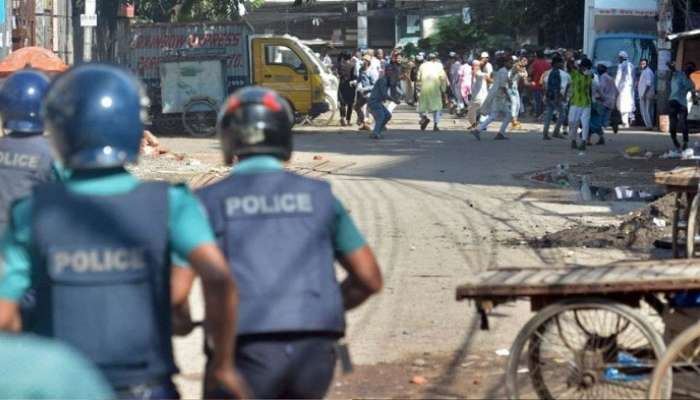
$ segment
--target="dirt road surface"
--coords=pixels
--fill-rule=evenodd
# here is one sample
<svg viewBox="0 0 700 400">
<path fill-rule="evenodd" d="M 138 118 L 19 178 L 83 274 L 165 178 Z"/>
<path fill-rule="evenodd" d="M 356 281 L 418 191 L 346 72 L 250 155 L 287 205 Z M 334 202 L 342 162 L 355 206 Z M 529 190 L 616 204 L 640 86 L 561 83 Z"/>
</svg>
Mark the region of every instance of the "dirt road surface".
<svg viewBox="0 0 700 400">
<path fill-rule="evenodd" d="M 578 224 L 605 224 L 635 204 L 577 202 L 573 190 L 547 187 L 522 178 L 526 173 L 564 164 L 594 163 L 619 157 L 626 146 L 637 145 L 661 153 L 671 141 L 663 134 L 628 131 L 608 136 L 608 145 L 591 147 L 584 155 L 570 149 L 567 140 L 542 141 L 538 125 L 526 124 L 525 130 L 512 134 L 510 141 L 493 141 L 494 133 L 486 134 L 479 143 L 464 130 L 463 122 L 445 118 L 441 132 L 419 132 L 415 115 L 404 110 L 395 116 L 383 141 L 372 140 L 350 127 L 300 128 L 295 140 L 296 151 L 291 168 L 329 181 L 377 253 L 385 279 L 385 291 L 349 315 L 347 337 L 357 373 L 338 377 L 330 397 L 402 397 L 407 396 L 490 397 L 503 395 L 501 370 L 506 358 L 495 354 L 496 350 L 509 348 L 517 332 L 531 315 L 526 301 L 499 307 L 491 320 L 491 331 L 479 331 L 479 319 L 472 304 L 455 302 L 455 287 L 477 271 L 507 266 L 544 266 L 561 263 L 600 264 L 627 258 L 646 258 L 648 253 L 605 249 L 568 248 L 538 249 L 511 244 Z M 166 179 L 186 179 L 221 165 L 218 144 L 214 139 L 160 138 L 170 150 L 187 154 L 187 161 L 145 160 L 138 169 L 140 175 Z M 175 342 L 181 372 L 178 383 L 185 399 L 199 396 L 204 359 L 201 353 L 201 331 Z M 191 300 L 195 313 L 201 318 L 202 298 L 197 292 Z M 408 383 L 416 373 L 429 379 L 423 386 Z"/>
</svg>

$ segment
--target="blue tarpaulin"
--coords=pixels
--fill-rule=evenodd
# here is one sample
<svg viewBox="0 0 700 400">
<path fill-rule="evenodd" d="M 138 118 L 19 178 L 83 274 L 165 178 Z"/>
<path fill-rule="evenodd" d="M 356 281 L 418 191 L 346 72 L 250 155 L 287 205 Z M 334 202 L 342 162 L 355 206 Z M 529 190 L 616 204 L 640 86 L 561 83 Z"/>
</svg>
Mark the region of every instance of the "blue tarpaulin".
<svg viewBox="0 0 700 400">
<path fill-rule="evenodd" d="M 0 0 L 0 24 L 4 24 L 6 19 L 6 13 L 5 0 Z"/>
</svg>

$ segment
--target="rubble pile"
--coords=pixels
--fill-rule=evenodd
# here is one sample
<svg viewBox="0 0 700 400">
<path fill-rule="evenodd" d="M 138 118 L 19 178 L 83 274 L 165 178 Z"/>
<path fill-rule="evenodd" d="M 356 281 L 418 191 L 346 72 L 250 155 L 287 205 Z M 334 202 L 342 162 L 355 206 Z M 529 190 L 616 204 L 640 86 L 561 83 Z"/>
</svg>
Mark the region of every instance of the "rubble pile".
<svg viewBox="0 0 700 400">
<path fill-rule="evenodd" d="M 671 221 L 674 205 L 674 195 L 670 194 L 662 197 L 656 201 L 626 215 L 620 223 L 601 226 L 594 226 L 581 224 L 556 232 L 545 235 L 539 238 L 534 238 L 527 241 L 530 246 L 536 248 L 567 247 L 612 248 L 643 250 L 649 250 L 657 239 L 671 235 Z"/>
<path fill-rule="evenodd" d="M 143 136 L 140 147 L 140 154 L 143 156 L 151 156 L 156 157 L 164 154 L 171 153 L 168 149 L 162 146 L 156 136 L 151 133 L 150 131 L 146 130 Z"/>
</svg>

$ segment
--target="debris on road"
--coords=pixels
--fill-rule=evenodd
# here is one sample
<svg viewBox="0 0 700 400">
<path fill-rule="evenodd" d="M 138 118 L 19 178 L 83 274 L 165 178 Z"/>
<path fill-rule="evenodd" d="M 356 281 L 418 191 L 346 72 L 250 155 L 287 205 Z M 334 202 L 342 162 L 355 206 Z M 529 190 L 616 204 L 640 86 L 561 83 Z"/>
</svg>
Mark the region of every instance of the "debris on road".
<svg viewBox="0 0 700 400">
<path fill-rule="evenodd" d="M 612 224 L 597 226 L 578 224 L 572 227 L 537 238 L 528 240 L 529 245 L 535 248 L 570 247 L 609 248 L 649 250 L 654 242 L 662 236 L 670 234 L 670 227 L 664 222 L 671 220 L 674 207 L 674 194 L 664 196 L 642 208 L 627 214 L 619 224 Z M 511 244 L 518 245 L 520 239 Z"/>
<path fill-rule="evenodd" d="M 415 375 L 417 376 L 413 376 L 410 382 L 413 384 L 418 385 L 424 385 L 428 383 L 428 380 L 424 377 L 420 375 Z"/>
<path fill-rule="evenodd" d="M 423 367 L 427 365 L 427 363 L 424 359 L 420 358 L 419 358 L 415 360 L 414 359 L 413 366 L 419 367 Z"/>
<path fill-rule="evenodd" d="M 157 137 L 147 130 L 145 130 L 141 143 L 140 148 L 140 153 L 141 155 L 157 157 L 163 154 L 169 153 L 169 150 L 161 145 Z"/>
<path fill-rule="evenodd" d="M 665 227 L 667 224 L 665 220 L 657 218 L 653 218 L 653 223 L 658 227 Z"/>
<path fill-rule="evenodd" d="M 502 357 L 506 357 L 509 356 L 510 353 L 508 349 L 499 349 L 495 351 L 495 354 Z"/>
<path fill-rule="evenodd" d="M 643 151 L 640 146 L 629 146 L 624 149 L 624 154 L 631 157 L 635 157 L 641 155 Z"/>
</svg>

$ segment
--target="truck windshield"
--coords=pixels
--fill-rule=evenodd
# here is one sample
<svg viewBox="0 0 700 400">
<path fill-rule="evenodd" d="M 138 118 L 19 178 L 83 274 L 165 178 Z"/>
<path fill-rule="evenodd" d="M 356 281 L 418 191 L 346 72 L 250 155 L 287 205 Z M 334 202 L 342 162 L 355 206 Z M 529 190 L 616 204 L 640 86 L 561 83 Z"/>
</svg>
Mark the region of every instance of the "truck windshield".
<svg viewBox="0 0 700 400">
<path fill-rule="evenodd" d="M 325 66 L 314 52 L 306 45 L 302 43 L 299 43 L 300 47 L 303 49 L 306 54 L 314 64 L 321 71 L 322 71 L 326 73 L 330 73 L 329 69 Z"/>
<path fill-rule="evenodd" d="M 624 51 L 628 54 L 630 62 L 636 66 L 642 58 L 648 59 L 652 68 L 656 70 L 656 45 L 654 40 L 649 38 L 643 38 L 618 37 L 614 38 L 601 38 L 596 40 L 593 57 L 594 64 L 602 63 L 609 67 L 613 67 L 611 74 L 615 72 L 615 66 L 619 64 L 618 55 L 620 51 Z"/>
</svg>

